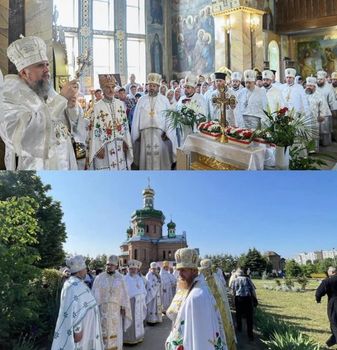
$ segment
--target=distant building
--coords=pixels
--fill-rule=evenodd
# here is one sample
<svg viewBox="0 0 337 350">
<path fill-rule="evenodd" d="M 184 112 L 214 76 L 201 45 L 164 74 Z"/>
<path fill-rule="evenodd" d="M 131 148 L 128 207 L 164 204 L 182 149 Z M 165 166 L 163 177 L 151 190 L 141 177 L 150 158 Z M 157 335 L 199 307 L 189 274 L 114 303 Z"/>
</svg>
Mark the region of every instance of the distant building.
<svg viewBox="0 0 337 350">
<path fill-rule="evenodd" d="M 334 259 L 337 257 L 337 253 L 334 249 L 329 251 L 325 251 L 321 250 L 322 251 L 308 252 L 309 253 L 304 252 L 297 255 L 294 259 L 297 263 L 304 265 L 308 263 L 310 261 L 312 264 L 316 261 L 321 261 L 325 259 L 330 258 Z"/>
<path fill-rule="evenodd" d="M 120 265 L 127 265 L 130 259 L 136 259 L 142 262 L 142 272 L 147 272 L 149 266 L 152 261 L 164 261 L 162 260 L 174 261 L 175 253 L 178 249 L 187 247 L 186 233 L 184 231 L 182 235 L 176 235 L 176 225 L 172 220 L 166 225 L 168 234 L 164 235 L 163 229 L 165 221 L 165 217 L 162 211 L 154 209 L 154 200 L 155 192 L 149 185 L 143 192 L 143 208 L 135 211 L 131 217 L 131 225 L 126 232 L 126 240 L 120 245 L 121 253 L 119 257 Z"/>
<path fill-rule="evenodd" d="M 273 251 L 266 251 L 264 255 L 270 263 L 271 263 L 273 272 L 277 272 L 281 270 L 283 270 L 282 261 L 284 259 L 281 259 L 280 255 Z"/>
</svg>

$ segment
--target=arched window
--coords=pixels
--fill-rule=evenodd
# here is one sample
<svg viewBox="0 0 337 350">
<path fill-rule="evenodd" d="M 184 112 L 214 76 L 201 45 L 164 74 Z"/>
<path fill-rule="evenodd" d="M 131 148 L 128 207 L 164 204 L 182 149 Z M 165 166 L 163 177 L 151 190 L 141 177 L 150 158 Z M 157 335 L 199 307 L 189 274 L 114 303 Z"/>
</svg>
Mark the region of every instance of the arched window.
<svg viewBox="0 0 337 350">
<path fill-rule="evenodd" d="M 163 251 L 163 260 L 167 259 L 166 258 L 166 251 Z"/>
<path fill-rule="evenodd" d="M 172 254 L 171 251 L 168 251 L 168 258 L 171 259 L 172 258 Z"/>
<path fill-rule="evenodd" d="M 268 46 L 268 58 L 271 70 L 275 70 L 277 71 L 276 76 L 276 80 L 280 81 L 280 53 L 279 46 L 277 42 L 273 40 L 273 41 L 270 42 Z"/>
<path fill-rule="evenodd" d="M 134 259 L 138 259 L 138 253 L 137 249 L 134 249 Z"/>
</svg>

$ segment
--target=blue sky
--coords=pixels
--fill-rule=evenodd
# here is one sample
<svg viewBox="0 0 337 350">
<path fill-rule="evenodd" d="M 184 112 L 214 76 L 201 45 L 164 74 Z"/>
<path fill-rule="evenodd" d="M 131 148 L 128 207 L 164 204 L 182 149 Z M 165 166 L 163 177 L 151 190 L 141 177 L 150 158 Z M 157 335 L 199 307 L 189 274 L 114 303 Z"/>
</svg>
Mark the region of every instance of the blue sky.
<svg viewBox="0 0 337 350">
<path fill-rule="evenodd" d="M 337 249 L 337 177 L 335 172 L 145 172 L 119 173 L 97 172 L 40 172 L 39 175 L 45 184 L 51 184 L 52 189 L 49 193 L 54 199 L 61 202 L 68 236 L 65 248 L 66 252 L 94 256 L 101 254 L 118 254 L 120 243 L 125 239 L 132 212 L 142 207 L 142 191 L 148 184 L 148 176 L 155 191 L 155 208 L 162 210 L 166 218 L 166 225 L 172 216 L 177 225 L 177 234 L 186 231 L 189 246 L 199 248 L 201 255 L 223 253 L 238 255 L 253 247 L 261 251 L 272 250 L 287 258 L 304 251 Z"/>
</svg>

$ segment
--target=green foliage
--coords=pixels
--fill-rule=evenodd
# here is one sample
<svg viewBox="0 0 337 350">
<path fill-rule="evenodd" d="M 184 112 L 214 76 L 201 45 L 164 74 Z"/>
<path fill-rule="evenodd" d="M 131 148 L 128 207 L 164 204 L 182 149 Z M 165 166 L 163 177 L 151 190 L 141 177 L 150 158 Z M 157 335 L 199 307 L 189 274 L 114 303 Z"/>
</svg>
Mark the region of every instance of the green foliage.
<svg viewBox="0 0 337 350">
<path fill-rule="evenodd" d="M 26 335 L 22 336 L 22 334 L 17 341 L 15 339 L 12 345 L 12 350 L 41 350 L 36 346 L 34 344 L 35 342 L 33 338 L 29 337 Z"/>
<path fill-rule="evenodd" d="M 47 192 L 51 189 L 50 185 L 44 185 L 34 171 L 26 171 L 24 172 L 0 172 L 0 200 L 4 201 L 13 197 L 19 198 L 22 197 L 28 197 L 33 198 L 38 205 L 36 211 L 36 217 L 38 225 L 36 240 L 33 245 L 38 251 L 40 256 L 40 260 L 35 262 L 35 265 L 41 268 L 56 267 L 62 265 L 65 257 L 63 249 L 63 244 L 66 238 L 65 226 L 62 220 L 63 215 L 60 203 L 55 201 L 49 196 L 47 196 Z"/>
<path fill-rule="evenodd" d="M 260 275 L 265 271 L 267 266 L 267 262 L 266 258 L 262 256 L 262 255 L 259 251 L 254 248 L 253 249 L 249 249 L 248 253 L 244 256 L 240 258 L 241 260 L 241 265 L 244 269 L 248 269 L 249 268 L 252 272 L 256 272 L 260 274 Z"/>
<path fill-rule="evenodd" d="M 297 278 L 297 281 L 300 285 L 302 290 L 305 290 L 308 283 L 309 282 L 307 277 L 303 276 L 301 276 Z"/>
<path fill-rule="evenodd" d="M 277 287 L 281 287 L 281 281 L 277 279 L 276 278 L 275 282 L 277 286 Z"/>
<path fill-rule="evenodd" d="M 256 321 L 257 327 L 261 334 L 262 342 L 266 344 L 269 350 L 320 350 L 320 346 L 312 340 L 306 335 L 300 332 L 296 327 L 285 322 L 265 312 L 260 309 L 256 309 Z"/>
<path fill-rule="evenodd" d="M 291 289 L 293 286 L 294 288 L 294 283 L 292 279 L 288 277 L 286 277 L 284 281 L 284 282 L 287 287 Z"/>
<path fill-rule="evenodd" d="M 230 272 L 238 267 L 238 258 L 234 256 L 227 254 L 222 254 L 220 255 L 206 255 L 205 257 L 206 259 L 210 259 L 212 261 L 212 265 L 214 265 L 221 268 L 223 272 Z"/>
<path fill-rule="evenodd" d="M 86 262 L 89 269 L 93 270 L 98 269 L 103 269 L 104 271 L 107 259 L 107 255 L 103 254 L 104 255 L 99 255 L 94 259 L 88 258 Z"/>
<path fill-rule="evenodd" d="M 287 260 L 285 266 L 285 273 L 288 279 L 289 278 L 294 278 L 298 277 L 302 275 L 302 271 L 301 267 L 296 261 L 292 259 L 293 260 Z"/>
<path fill-rule="evenodd" d="M 36 245 L 37 239 L 38 224 L 35 217 L 38 206 L 36 201 L 31 198 L 22 197 L 20 198 L 13 198 L 7 201 L 0 201 L 0 254 L 1 258 L 0 271 L 1 278 L 0 297 L 0 349 L 4 346 L 8 347 L 15 338 L 31 330 L 31 326 L 38 318 L 38 312 L 40 304 L 39 300 L 35 298 L 33 282 L 39 275 L 39 269 L 33 266 L 39 259 L 38 250 L 31 245 Z"/>
<path fill-rule="evenodd" d="M 206 121 L 206 116 L 202 114 L 197 111 L 197 106 L 191 104 L 191 106 L 183 105 L 180 111 L 172 110 L 167 110 L 165 111 L 166 115 L 167 120 L 168 119 L 170 127 L 173 129 L 177 129 L 177 128 L 181 129 L 184 126 L 189 126 L 192 128 L 202 122 Z"/>
</svg>

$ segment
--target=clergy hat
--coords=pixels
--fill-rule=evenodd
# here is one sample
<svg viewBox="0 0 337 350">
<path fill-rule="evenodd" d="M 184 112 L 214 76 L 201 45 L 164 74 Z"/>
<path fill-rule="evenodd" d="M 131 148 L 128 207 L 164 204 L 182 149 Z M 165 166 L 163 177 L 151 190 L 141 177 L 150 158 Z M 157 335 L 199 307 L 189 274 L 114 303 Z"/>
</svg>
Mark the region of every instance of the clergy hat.
<svg viewBox="0 0 337 350">
<path fill-rule="evenodd" d="M 234 72 L 231 74 L 231 78 L 232 82 L 234 80 L 241 81 L 242 79 L 242 74 L 239 72 Z"/>
<path fill-rule="evenodd" d="M 150 268 L 154 268 L 153 269 L 157 268 L 157 263 L 155 262 L 151 262 L 150 264 Z"/>
<path fill-rule="evenodd" d="M 317 74 L 317 79 L 326 79 L 327 75 L 327 72 L 323 71 L 318 71 Z"/>
<path fill-rule="evenodd" d="M 169 261 L 163 261 L 163 262 L 162 266 L 165 267 L 169 267 Z"/>
<path fill-rule="evenodd" d="M 285 69 L 285 77 L 290 77 L 295 78 L 296 74 L 296 70 L 292 68 L 289 68 Z"/>
<path fill-rule="evenodd" d="M 107 260 L 107 264 L 111 264 L 117 266 L 118 266 L 118 257 L 116 255 L 112 255 L 110 256 L 109 256 Z"/>
<path fill-rule="evenodd" d="M 268 79 L 273 80 L 274 76 L 273 72 L 270 70 L 266 70 L 262 72 L 262 78 L 264 79 Z"/>
<path fill-rule="evenodd" d="M 129 260 L 128 265 L 129 268 L 135 268 L 140 269 L 142 264 L 140 261 L 134 259 L 130 259 L 132 260 Z"/>
<path fill-rule="evenodd" d="M 275 76 L 277 71 L 272 69 L 271 70 L 270 68 L 271 73 L 272 71 Z"/>
<path fill-rule="evenodd" d="M 306 80 L 306 84 L 309 85 L 316 85 L 317 83 L 317 79 L 314 77 L 307 77 Z"/>
<path fill-rule="evenodd" d="M 98 75 L 99 79 L 99 82 L 100 86 L 102 89 L 110 85 L 113 85 L 111 86 L 116 87 L 116 80 L 113 74 L 100 74 Z"/>
<path fill-rule="evenodd" d="M 148 75 L 147 80 L 147 84 L 155 84 L 160 86 L 161 85 L 161 81 L 162 77 L 160 74 L 155 73 L 151 73 L 149 74 Z"/>
<path fill-rule="evenodd" d="M 337 72 L 333 72 L 331 75 L 331 79 L 337 79 Z"/>
<path fill-rule="evenodd" d="M 46 61 L 48 62 L 46 43 L 40 38 L 35 36 L 26 36 L 28 37 L 23 37 L 11 43 L 7 49 L 7 55 L 9 59 L 16 67 L 19 72 L 25 68 L 31 65 L 42 62 Z"/>
<path fill-rule="evenodd" d="M 201 260 L 200 264 L 201 268 L 206 269 L 210 269 L 212 266 L 212 261 L 209 259 L 204 259 L 202 260 Z"/>
<path fill-rule="evenodd" d="M 197 77 L 193 75 L 189 75 L 185 77 L 184 86 L 186 86 L 193 87 L 193 88 L 197 87 L 198 83 L 198 77 Z"/>
<path fill-rule="evenodd" d="M 252 70 L 246 70 L 244 73 L 244 78 L 245 82 L 255 82 L 256 78 L 256 71 Z"/>
<path fill-rule="evenodd" d="M 67 259 L 66 260 L 66 264 L 69 268 L 71 273 L 76 273 L 83 270 L 87 268 L 86 265 L 84 256 L 78 255 L 77 256 L 71 257 Z"/>
<path fill-rule="evenodd" d="M 175 255 L 175 259 L 177 263 L 176 268 L 177 270 L 185 268 L 196 269 L 198 268 L 198 254 L 196 250 L 188 248 L 181 248 L 176 251 Z"/>
<path fill-rule="evenodd" d="M 214 73 L 215 75 L 215 80 L 224 80 L 225 82 L 226 78 L 226 73 L 220 72 L 216 72 Z"/>
</svg>

